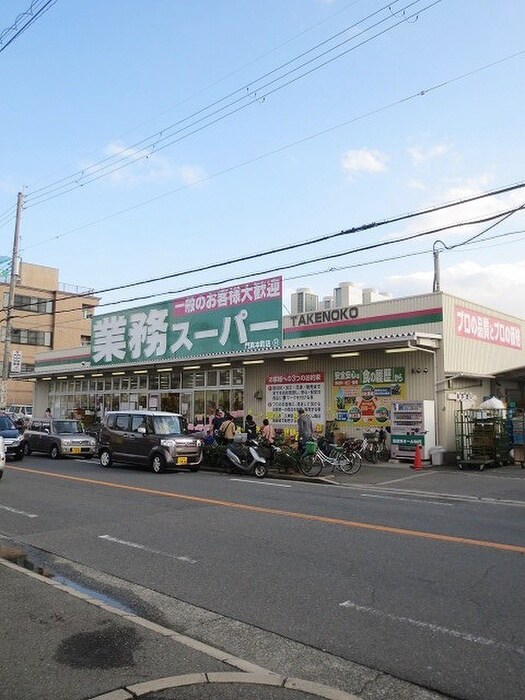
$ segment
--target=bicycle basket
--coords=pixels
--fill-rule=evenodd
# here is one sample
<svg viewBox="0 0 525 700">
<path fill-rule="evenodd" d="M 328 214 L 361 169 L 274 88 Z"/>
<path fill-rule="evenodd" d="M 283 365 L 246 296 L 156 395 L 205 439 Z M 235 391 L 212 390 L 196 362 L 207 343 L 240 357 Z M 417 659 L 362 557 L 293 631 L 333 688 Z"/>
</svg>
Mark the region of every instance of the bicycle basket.
<svg viewBox="0 0 525 700">
<path fill-rule="evenodd" d="M 313 455 L 316 453 L 317 447 L 317 443 L 314 441 L 307 441 L 305 445 L 305 450 L 306 454 Z"/>
</svg>

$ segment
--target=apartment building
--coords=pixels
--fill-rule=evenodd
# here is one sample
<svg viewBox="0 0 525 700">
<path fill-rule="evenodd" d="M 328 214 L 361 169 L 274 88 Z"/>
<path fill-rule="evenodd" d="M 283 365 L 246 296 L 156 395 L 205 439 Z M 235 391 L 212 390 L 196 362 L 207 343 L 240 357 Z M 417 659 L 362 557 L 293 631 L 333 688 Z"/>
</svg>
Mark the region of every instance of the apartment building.
<svg viewBox="0 0 525 700">
<path fill-rule="evenodd" d="M 59 284 L 59 269 L 21 262 L 15 290 L 14 305 L 11 317 L 11 339 L 9 351 L 9 377 L 33 371 L 35 364 L 35 356 L 37 353 L 91 345 L 91 320 L 94 310 L 99 305 L 99 298 L 91 294 L 90 290 Z M 10 379 L 7 383 L 6 405 L 15 404 L 31 404 L 33 400 L 33 381 L 15 381 Z M 6 310 L 9 300 L 9 279 L 0 278 L 0 290 L 2 294 L 2 313 L 0 319 L 0 371 L 2 371 L 6 328 Z"/>
</svg>

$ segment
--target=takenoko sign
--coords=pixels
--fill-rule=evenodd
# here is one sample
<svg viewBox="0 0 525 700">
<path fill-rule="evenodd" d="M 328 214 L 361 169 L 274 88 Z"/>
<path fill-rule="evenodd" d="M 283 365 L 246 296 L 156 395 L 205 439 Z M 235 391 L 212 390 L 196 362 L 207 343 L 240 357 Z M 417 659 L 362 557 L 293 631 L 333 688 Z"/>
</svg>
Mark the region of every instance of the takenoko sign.
<svg viewBox="0 0 525 700">
<path fill-rule="evenodd" d="M 99 365 L 146 362 L 211 355 L 251 352 L 282 347 L 282 277 L 276 277 L 222 289 L 92 318 L 91 365 Z"/>
</svg>

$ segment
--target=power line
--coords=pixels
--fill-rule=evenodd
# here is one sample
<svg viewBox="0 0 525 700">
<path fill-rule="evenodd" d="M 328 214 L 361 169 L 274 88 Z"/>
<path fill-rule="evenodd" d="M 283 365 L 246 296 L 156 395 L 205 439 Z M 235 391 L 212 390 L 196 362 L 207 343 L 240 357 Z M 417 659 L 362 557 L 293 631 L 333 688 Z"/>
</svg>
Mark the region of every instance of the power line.
<svg viewBox="0 0 525 700">
<path fill-rule="evenodd" d="M 268 152 L 259 155 L 224 169 L 190 184 L 181 186 L 134 205 L 69 230 L 28 247 L 23 250 L 27 250 L 73 234 L 148 205 L 159 200 L 234 171 L 238 169 L 262 160 L 351 124 L 417 98 L 423 97 L 431 92 L 442 88 L 500 64 L 521 56 L 525 54 L 525 50 L 520 51 L 434 85 L 397 100 L 393 102 L 362 114 L 316 133 L 307 136 Z"/>
<path fill-rule="evenodd" d="M 297 66 L 257 87 L 252 87 L 253 83 L 246 85 L 227 96 L 140 141 L 133 144 L 85 169 L 27 195 L 28 207 L 36 206 L 108 176 L 197 133 L 250 106 L 261 103 L 267 97 L 335 61 L 378 37 L 439 4 L 443 0 L 434 0 L 430 4 L 407 16 L 347 49 L 315 66 L 309 68 L 299 75 L 291 76 L 298 71 L 310 65 L 385 22 L 392 20 L 391 16 L 382 19 L 363 30 Z M 387 5 L 351 26 L 254 81 L 256 83 L 281 70 L 316 49 L 384 10 Z M 222 102 L 241 93 L 241 95 L 222 107 L 218 107 Z M 413 0 L 401 10 L 417 5 L 421 0 Z M 275 84 L 289 77 L 288 81 L 276 86 Z"/>
<path fill-rule="evenodd" d="M 36 9 L 44 0 L 34 0 L 26 11 L 17 16 L 12 26 L 2 31 L 0 35 L 0 53 L 4 51 L 7 47 L 58 1 L 56 0 L 47 0 L 42 7 Z M 11 32 L 13 35 L 10 39 L 6 40 L 6 38 Z"/>
<path fill-rule="evenodd" d="M 222 284 L 233 281 L 295 268 L 315 262 L 323 261 L 417 239 L 434 234 L 460 227 L 473 225 L 501 219 L 523 209 L 525 205 L 492 215 L 476 219 L 459 222 L 421 232 L 362 246 L 345 251 L 288 264 L 275 267 L 254 273 L 253 272 L 215 282 L 214 284 Z M 284 249 L 294 249 L 303 247 L 332 238 L 362 231 L 416 216 L 420 216 L 429 212 L 425 211 L 399 217 L 393 217 L 385 222 L 367 224 L 309 241 L 291 245 L 282 249 L 253 254 L 233 260 L 210 264 L 203 267 L 187 270 L 140 282 L 130 283 L 75 296 L 80 299 L 89 296 L 93 296 L 110 291 L 117 291 L 162 280 L 171 279 L 226 266 L 231 264 L 281 252 Z M 101 304 L 97 307 L 112 306 L 126 302 L 144 300 L 183 292 L 189 289 L 197 289 L 210 286 L 209 281 L 182 289 L 160 293 L 156 292 L 150 294 L 118 301 Z M 442 205 L 439 209 L 455 206 L 462 202 L 457 202 L 453 204 Z M 62 312 L 69 312 L 76 309 L 67 309 Z M 33 318 L 36 314 L 28 314 Z M 61 301 L 59 297 L 55 301 Z"/>
</svg>

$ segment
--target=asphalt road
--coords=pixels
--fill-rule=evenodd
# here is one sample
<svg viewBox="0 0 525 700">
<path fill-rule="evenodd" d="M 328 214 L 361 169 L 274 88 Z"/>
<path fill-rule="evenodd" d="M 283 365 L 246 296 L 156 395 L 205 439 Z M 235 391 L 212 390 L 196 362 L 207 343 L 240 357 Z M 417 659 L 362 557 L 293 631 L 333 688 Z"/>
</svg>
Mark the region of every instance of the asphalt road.
<svg viewBox="0 0 525 700">
<path fill-rule="evenodd" d="M 33 456 L 9 465 L 0 486 L 0 534 L 26 546 L 33 557 L 47 560 L 45 552 L 243 622 L 454 697 L 481 700 L 521 698 L 525 679 L 525 650 L 523 586 L 525 570 L 525 480 L 520 469 L 469 474 L 446 470 L 409 474 L 390 468 L 362 470 L 347 487 L 232 476 L 210 472 L 154 474 L 126 469 L 101 470 L 94 461 L 54 461 Z M 83 583 L 78 567 L 62 562 L 64 575 Z M 126 605 L 126 591 L 124 585 L 115 595 Z"/>
</svg>

